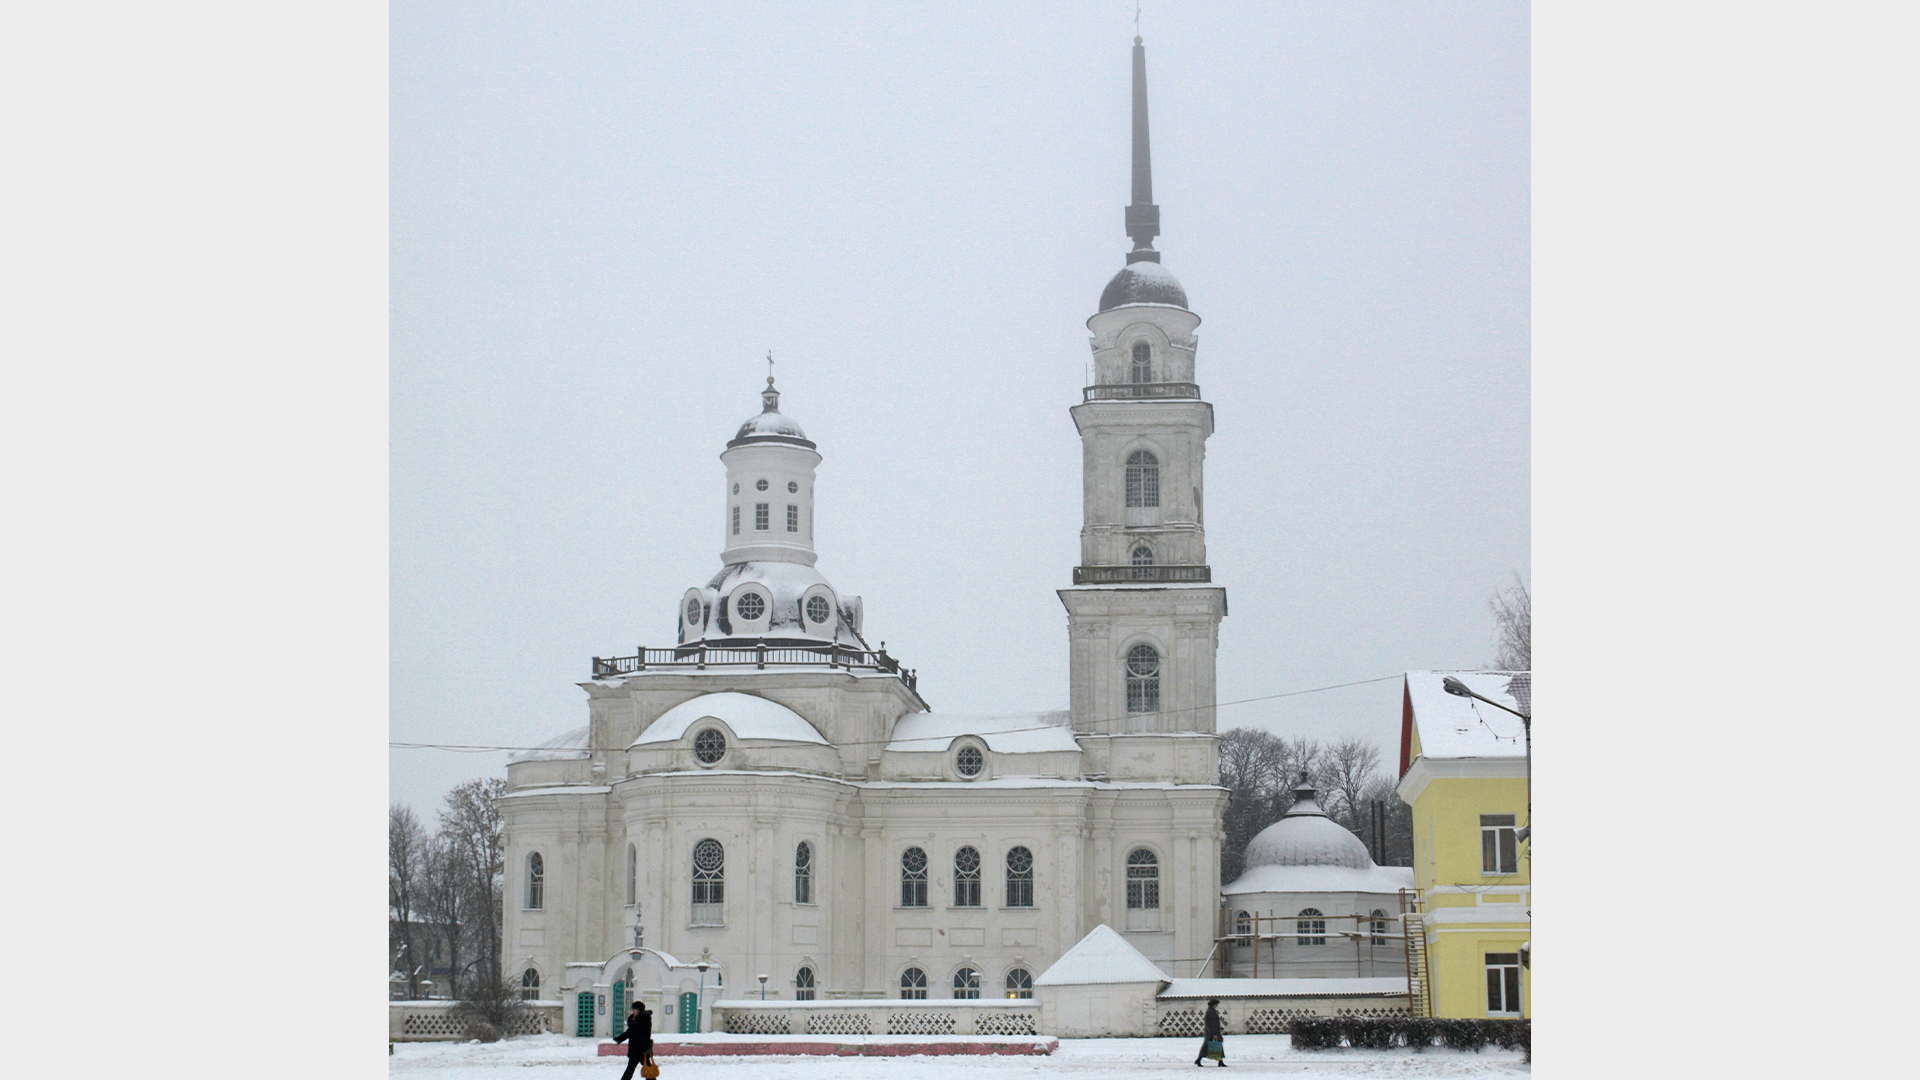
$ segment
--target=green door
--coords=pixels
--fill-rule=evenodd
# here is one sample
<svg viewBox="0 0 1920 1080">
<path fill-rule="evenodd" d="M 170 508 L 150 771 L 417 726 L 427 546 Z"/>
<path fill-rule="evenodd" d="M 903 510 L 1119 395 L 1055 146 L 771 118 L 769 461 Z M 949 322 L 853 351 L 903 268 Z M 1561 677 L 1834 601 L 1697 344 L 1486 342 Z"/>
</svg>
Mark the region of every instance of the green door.
<svg viewBox="0 0 1920 1080">
<path fill-rule="evenodd" d="M 699 1012 L 698 995 L 693 992 L 685 992 L 680 995 L 678 1032 L 684 1034 L 698 1033 Z"/>
<path fill-rule="evenodd" d="M 612 984 L 611 993 L 612 1010 L 609 1019 L 609 1036 L 616 1035 L 626 1030 L 626 1012 L 625 991 L 626 985 L 624 981 L 616 981 Z"/>
<path fill-rule="evenodd" d="M 594 995 L 591 991 L 578 993 L 576 1000 L 576 1036 L 591 1038 L 594 1034 Z"/>
</svg>

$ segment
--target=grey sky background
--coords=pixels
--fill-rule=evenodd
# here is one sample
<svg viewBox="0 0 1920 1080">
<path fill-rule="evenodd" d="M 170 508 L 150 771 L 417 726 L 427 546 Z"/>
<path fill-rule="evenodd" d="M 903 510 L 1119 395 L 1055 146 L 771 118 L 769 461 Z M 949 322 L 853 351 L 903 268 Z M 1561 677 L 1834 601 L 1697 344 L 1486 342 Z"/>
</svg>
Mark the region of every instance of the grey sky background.
<svg viewBox="0 0 1920 1080">
<path fill-rule="evenodd" d="M 919 671 L 922 696 L 943 712 L 1065 707 L 1068 693 L 1065 616 L 1057 596 L 1078 557 L 1081 451 L 1068 413 L 1086 380 L 1086 320 L 1125 252 L 1132 3 L 770 6 L 643 11 L 626 4 L 397 4 L 391 19 L 391 725 L 395 741 L 528 745 L 584 723 L 588 658 L 671 644 L 678 596 L 720 568 L 723 442 L 755 411 L 771 348 L 786 412 L 820 445 L 817 528 L 820 569 L 842 594 L 864 596 L 868 637 Z M 1529 24 L 1526 4 L 1347 3 L 1148 5 L 1144 12 L 1161 251 L 1201 318 L 1198 379 L 1217 416 L 1206 465 L 1208 558 L 1230 601 L 1217 659 L 1221 702 L 1491 659 L 1490 593 L 1529 573 Z M 1362 733 L 1396 753 L 1400 686 L 1394 682 L 1221 708 L 1218 723 L 1319 738 Z M 504 755 L 390 750 L 390 797 L 430 812 L 455 782 L 503 772 Z"/>
</svg>

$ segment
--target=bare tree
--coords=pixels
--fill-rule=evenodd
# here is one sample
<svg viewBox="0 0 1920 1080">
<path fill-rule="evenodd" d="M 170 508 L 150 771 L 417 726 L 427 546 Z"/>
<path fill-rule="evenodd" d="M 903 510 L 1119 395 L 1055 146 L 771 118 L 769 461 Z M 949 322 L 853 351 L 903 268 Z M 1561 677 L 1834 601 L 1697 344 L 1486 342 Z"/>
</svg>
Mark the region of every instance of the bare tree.
<svg viewBox="0 0 1920 1080">
<path fill-rule="evenodd" d="M 1411 808 L 1397 796 L 1397 779 L 1389 775 L 1376 775 L 1362 792 L 1361 809 L 1366 812 L 1365 824 L 1371 830 L 1373 808 L 1377 803 L 1384 818 L 1384 846 L 1372 841 L 1370 831 L 1356 830 L 1369 841 L 1376 863 L 1385 866 L 1411 866 L 1413 862 L 1413 837 Z"/>
<path fill-rule="evenodd" d="M 473 978 L 466 978 L 461 965 L 451 964 L 462 999 L 493 999 L 504 980 L 502 937 L 504 862 L 504 825 L 497 801 L 507 791 L 504 778 L 467 781 L 449 793 L 440 819 L 439 838 L 447 848 L 448 873 L 461 883 L 466 933 L 470 934 Z"/>
<path fill-rule="evenodd" d="M 1323 807 L 1330 815 L 1353 831 L 1364 836 L 1370 824 L 1370 812 L 1363 808 L 1363 793 L 1377 772 L 1382 757 L 1378 745 L 1361 737 L 1347 736 L 1326 747 L 1322 756 L 1318 777 L 1323 788 Z"/>
<path fill-rule="evenodd" d="M 391 804 L 389 816 L 389 873 L 390 949 L 407 979 L 409 1000 L 420 998 L 420 972 L 425 962 L 423 955 L 430 955 L 430 944 L 422 939 L 427 929 L 418 922 L 422 913 L 427 841 L 424 830 L 411 809 L 401 804 Z"/>
<path fill-rule="evenodd" d="M 466 946 L 472 934 L 469 925 L 473 921 L 474 889 L 473 875 L 465 860 L 463 848 L 450 841 L 444 826 L 428 845 L 424 861 L 423 908 L 447 960 L 447 992 L 450 997 L 459 997 L 462 987 L 463 959 L 467 954 Z"/>
<path fill-rule="evenodd" d="M 1280 816 L 1274 805 L 1288 771 L 1289 747 L 1285 741 L 1268 732 L 1247 728 L 1235 728 L 1221 734 L 1219 743 L 1220 783 L 1229 792 L 1229 802 L 1222 819 L 1224 835 L 1221 862 L 1221 884 L 1228 884 L 1242 874 L 1245 847 L 1258 832 Z"/>
<path fill-rule="evenodd" d="M 1495 669 L 1507 671 L 1531 671 L 1530 636 L 1530 591 L 1519 573 L 1514 571 L 1514 585 L 1489 597 L 1488 606 L 1495 618 L 1495 635 L 1496 651 L 1492 664 Z"/>
</svg>

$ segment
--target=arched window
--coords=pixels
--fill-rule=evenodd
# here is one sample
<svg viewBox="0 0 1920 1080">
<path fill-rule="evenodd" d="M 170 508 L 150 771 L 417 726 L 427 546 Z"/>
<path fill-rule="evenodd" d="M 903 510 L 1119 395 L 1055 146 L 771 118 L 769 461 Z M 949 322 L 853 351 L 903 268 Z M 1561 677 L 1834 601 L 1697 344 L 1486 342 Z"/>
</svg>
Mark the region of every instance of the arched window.
<svg viewBox="0 0 1920 1080">
<path fill-rule="evenodd" d="M 1371 912 L 1372 926 L 1372 946 L 1377 947 L 1383 947 L 1388 944 L 1389 922 L 1387 914 L 1383 909 L 1375 909 Z"/>
<path fill-rule="evenodd" d="M 1138 342 L 1133 345 L 1131 352 L 1130 382 L 1137 384 L 1152 382 L 1151 347 L 1147 342 Z"/>
<path fill-rule="evenodd" d="M 693 849 L 692 864 L 692 887 L 693 923 L 701 925 L 716 925 L 724 923 L 724 847 L 719 841 L 709 838 L 698 842 Z"/>
<path fill-rule="evenodd" d="M 1006 859 L 1006 906 L 1010 908 L 1025 908 L 1033 906 L 1034 890 L 1033 859 L 1031 851 L 1023 846 L 1017 846 L 1009 850 Z"/>
<path fill-rule="evenodd" d="M 815 1000 L 815 979 L 813 969 L 807 966 L 803 966 L 794 974 L 795 1000 Z"/>
<path fill-rule="evenodd" d="M 982 862 L 978 851 L 969 845 L 957 850 L 955 857 L 955 876 L 954 907 L 981 907 Z"/>
<path fill-rule="evenodd" d="M 543 908 L 544 888 L 544 873 L 542 856 L 537 851 L 529 856 L 527 864 L 526 909 L 539 909 Z"/>
<path fill-rule="evenodd" d="M 1010 999 L 1029 999 L 1033 997 L 1032 976 L 1027 969 L 1017 967 L 1008 971 L 1005 981 L 1006 997 Z"/>
<path fill-rule="evenodd" d="M 537 1000 L 539 996 L 540 978 L 538 971 L 533 968 L 528 968 L 523 973 L 520 992 L 520 999 L 529 1001 Z"/>
<path fill-rule="evenodd" d="M 909 847 L 902 855 L 902 892 L 901 907 L 928 907 L 928 858 L 920 847 Z"/>
<path fill-rule="evenodd" d="M 1325 921 L 1320 911 L 1314 908 L 1300 910 L 1296 921 L 1297 943 L 1303 946 L 1325 946 Z"/>
<path fill-rule="evenodd" d="M 1243 910 L 1236 913 L 1234 934 L 1240 939 L 1239 944 L 1244 945 L 1252 945 L 1253 925 L 1253 919 L 1249 912 Z"/>
<path fill-rule="evenodd" d="M 913 1000 L 921 1000 L 927 998 L 927 983 L 924 971 L 916 967 L 910 967 L 902 973 L 900 981 L 900 995 L 902 999 Z"/>
<path fill-rule="evenodd" d="M 1160 656 L 1152 645 L 1141 643 L 1128 649 L 1126 664 L 1126 707 L 1128 713 L 1152 713 L 1160 710 Z"/>
<path fill-rule="evenodd" d="M 631 843 L 627 846 L 626 857 L 626 878 L 625 903 L 627 907 L 635 907 L 637 895 L 637 851 L 635 845 Z"/>
<path fill-rule="evenodd" d="M 1160 904 L 1158 881 L 1158 860 L 1154 852 L 1145 848 L 1137 848 L 1127 855 L 1127 908 L 1135 910 L 1159 909 Z"/>
<path fill-rule="evenodd" d="M 1130 508 L 1160 507 L 1159 474 L 1159 462 L 1154 454 L 1146 450 L 1135 450 L 1128 458 L 1126 464 L 1126 505 Z"/>
<path fill-rule="evenodd" d="M 812 904 L 812 855 L 810 843 L 801 842 L 796 846 L 795 861 L 795 904 Z"/>
<path fill-rule="evenodd" d="M 1152 572 L 1148 569 L 1154 565 L 1154 553 L 1151 547 L 1143 542 L 1134 546 L 1130 553 L 1130 562 L 1133 569 L 1130 573 L 1131 578 L 1144 580 L 1152 577 Z"/>
<path fill-rule="evenodd" d="M 953 999 L 977 999 L 980 995 L 980 980 L 978 971 L 970 967 L 961 967 L 953 976 Z"/>
</svg>

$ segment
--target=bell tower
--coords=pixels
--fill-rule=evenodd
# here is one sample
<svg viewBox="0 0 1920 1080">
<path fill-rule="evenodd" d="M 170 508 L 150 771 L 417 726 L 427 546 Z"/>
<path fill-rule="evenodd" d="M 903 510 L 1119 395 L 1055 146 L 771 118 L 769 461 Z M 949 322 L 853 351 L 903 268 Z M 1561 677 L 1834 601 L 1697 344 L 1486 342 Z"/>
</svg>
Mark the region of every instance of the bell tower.
<svg viewBox="0 0 1920 1080">
<path fill-rule="evenodd" d="M 1204 736 L 1209 765 L 1215 728 L 1215 657 L 1219 621 L 1227 614 L 1225 589 L 1213 585 L 1205 554 L 1203 479 L 1204 443 L 1213 431 L 1213 407 L 1201 398 L 1195 368 L 1197 315 L 1188 308 L 1186 294 L 1152 245 L 1159 232 L 1159 206 L 1153 203 L 1144 45 L 1137 35 L 1133 46 L 1132 201 L 1125 211 L 1126 232 L 1134 244 L 1089 321 L 1095 378 L 1071 413 L 1083 443 L 1083 521 L 1080 564 L 1074 569 L 1073 586 L 1058 591 L 1068 612 L 1072 671 L 1071 708 L 1074 730 L 1084 738 L 1193 733 Z M 1114 778 L 1182 780 L 1195 770 L 1184 759 L 1200 748 L 1169 746 L 1169 754 L 1110 750 L 1106 772 Z"/>
</svg>

